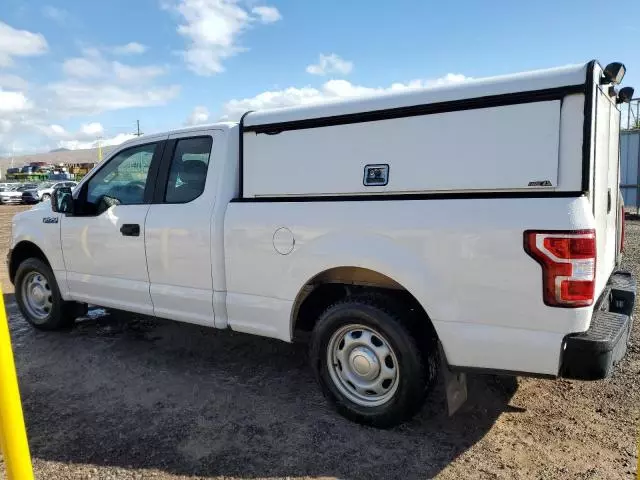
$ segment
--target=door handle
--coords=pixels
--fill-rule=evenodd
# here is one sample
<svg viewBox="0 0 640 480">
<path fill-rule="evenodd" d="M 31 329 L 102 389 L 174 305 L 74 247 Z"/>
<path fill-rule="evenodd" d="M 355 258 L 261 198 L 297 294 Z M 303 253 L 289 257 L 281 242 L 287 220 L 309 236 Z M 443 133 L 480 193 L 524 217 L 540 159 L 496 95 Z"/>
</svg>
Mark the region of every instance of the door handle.
<svg viewBox="0 0 640 480">
<path fill-rule="evenodd" d="M 120 233 L 121 232 L 123 236 L 139 236 L 140 234 L 140 225 L 138 224 L 123 224 L 120 229 Z"/>
<path fill-rule="evenodd" d="M 611 212 L 612 204 L 612 199 L 611 190 L 609 187 L 607 194 L 608 195 L 607 200 L 607 213 L 609 213 Z"/>
</svg>

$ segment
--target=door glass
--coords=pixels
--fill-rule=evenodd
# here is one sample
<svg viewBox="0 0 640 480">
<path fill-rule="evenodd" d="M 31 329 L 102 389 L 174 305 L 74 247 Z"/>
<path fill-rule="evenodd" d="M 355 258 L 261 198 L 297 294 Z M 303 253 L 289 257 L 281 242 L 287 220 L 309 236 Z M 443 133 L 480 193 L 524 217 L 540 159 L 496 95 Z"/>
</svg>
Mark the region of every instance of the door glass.
<svg viewBox="0 0 640 480">
<path fill-rule="evenodd" d="M 187 203 L 199 197 L 204 191 L 212 143 L 212 137 L 183 138 L 177 141 L 172 159 L 165 196 L 165 203 Z"/>
<path fill-rule="evenodd" d="M 152 143 L 135 147 L 122 151 L 114 157 L 90 179 L 87 185 L 87 194 L 86 198 L 88 213 L 100 213 L 113 205 L 132 205 L 144 203 L 144 193 L 147 183 L 147 179 L 152 159 L 158 144 Z"/>
</svg>

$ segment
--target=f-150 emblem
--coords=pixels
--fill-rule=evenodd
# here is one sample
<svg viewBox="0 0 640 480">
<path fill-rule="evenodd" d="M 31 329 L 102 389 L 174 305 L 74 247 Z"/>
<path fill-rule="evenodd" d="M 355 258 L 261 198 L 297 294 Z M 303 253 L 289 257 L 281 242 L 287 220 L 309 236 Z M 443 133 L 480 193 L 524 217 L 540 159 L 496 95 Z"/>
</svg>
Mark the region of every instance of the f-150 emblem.
<svg viewBox="0 0 640 480">
<path fill-rule="evenodd" d="M 48 224 L 57 224 L 59 220 L 58 217 L 43 217 L 43 223 Z"/>
</svg>

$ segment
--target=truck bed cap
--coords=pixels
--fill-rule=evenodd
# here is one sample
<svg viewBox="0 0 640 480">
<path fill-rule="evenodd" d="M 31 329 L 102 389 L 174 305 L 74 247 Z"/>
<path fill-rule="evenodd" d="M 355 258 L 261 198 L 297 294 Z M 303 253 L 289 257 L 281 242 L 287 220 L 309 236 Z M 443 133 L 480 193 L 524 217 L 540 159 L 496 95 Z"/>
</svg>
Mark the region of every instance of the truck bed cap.
<svg viewBox="0 0 640 480">
<path fill-rule="evenodd" d="M 354 99 L 331 101 L 314 105 L 290 107 L 253 112 L 245 116 L 243 123 L 246 131 L 258 126 L 293 122 L 305 120 L 355 114 L 361 112 L 385 110 L 420 105 L 519 93 L 584 85 L 586 81 L 588 63 L 549 69 L 470 80 L 458 84 L 408 90 Z"/>
</svg>

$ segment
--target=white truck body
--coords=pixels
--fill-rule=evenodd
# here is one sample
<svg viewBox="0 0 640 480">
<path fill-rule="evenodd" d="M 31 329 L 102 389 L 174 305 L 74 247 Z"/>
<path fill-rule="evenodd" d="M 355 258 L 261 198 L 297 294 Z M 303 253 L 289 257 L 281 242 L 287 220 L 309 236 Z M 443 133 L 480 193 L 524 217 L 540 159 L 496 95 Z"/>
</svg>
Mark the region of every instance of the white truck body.
<svg viewBox="0 0 640 480">
<path fill-rule="evenodd" d="M 586 64 L 343 102 L 245 114 L 241 122 L 195 127 L 137 138 L 120 146 L 73 191 L 78 202 L 91 179 L 118 154 L 141 145 L 155 144 L 143 203 L 113 205 L 96 215 L 53 213 L 49 202 L 14 217 L 11 264 L 12 279 L 25 252 L 41 251 L 51 268 L 63 299 L 292 341 L 298 328 L 314 320 L 301 318 L 305 301 L 322 284 L 355 285 L 407 292 L 426 313 L 451 369 L 494 370 L 553 377 L 561 375 L 566 337 L 588 331 L 619 257 L 621 213 L 618 192 L 618 146 L 619 112 L 597 61 Z M 523 234 L 532 231 L 565 233 L 597 243 L 593 263 L 574 265 L 587 282 L 595 278 L 592 300 L 582 306 L 549 306 L 544 298 L 541 265 L 523 248 Z M 163 198 L 172 151 L 179 139 L 210 138 L 212 146 L 202 193 L 188 203 L 167 203 Z M 368 168 L 381 168 L 382 181 L 365 186 Z M 138 226 L 138 236 L 125 233 L 130 225 Z"/>
</svg>

